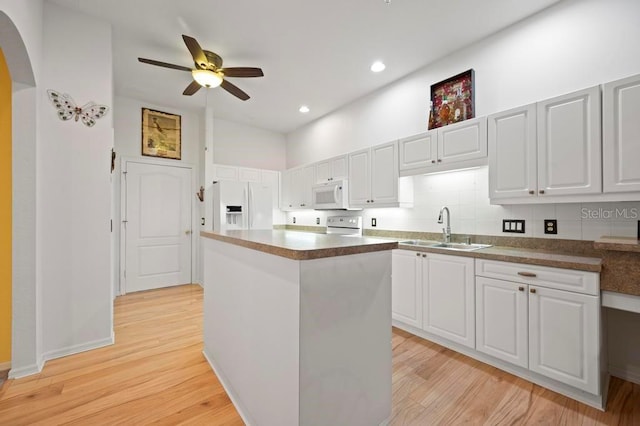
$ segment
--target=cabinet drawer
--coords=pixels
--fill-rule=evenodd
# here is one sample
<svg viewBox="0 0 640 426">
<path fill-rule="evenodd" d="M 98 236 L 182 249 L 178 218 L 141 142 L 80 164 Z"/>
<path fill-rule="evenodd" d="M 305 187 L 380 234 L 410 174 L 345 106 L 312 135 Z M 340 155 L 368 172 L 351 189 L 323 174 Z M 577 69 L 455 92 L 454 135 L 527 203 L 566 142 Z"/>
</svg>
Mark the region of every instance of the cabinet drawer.
<svg viewBox="0 0 640 426">
<path fill-rule="evenodd" d="M 599 295 L 599 274 L 594 272 L 581 271 L 550 267 L 480 259 L 476 259 L 476 275 L 486 277 L 539 286 L 593 295 Z"/>
</svg>

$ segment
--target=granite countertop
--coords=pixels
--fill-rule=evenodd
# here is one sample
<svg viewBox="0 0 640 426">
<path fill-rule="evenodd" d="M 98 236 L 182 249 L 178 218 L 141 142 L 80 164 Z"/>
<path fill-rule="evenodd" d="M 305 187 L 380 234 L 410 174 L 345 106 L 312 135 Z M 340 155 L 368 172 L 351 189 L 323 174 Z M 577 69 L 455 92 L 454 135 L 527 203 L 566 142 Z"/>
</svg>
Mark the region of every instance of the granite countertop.
<svg viewBox="0 0 640 426">
<path fill-rule="evenodd" d="M 393 240 L 367 237 L 344 236 L 282 230 L 235 230 L 221 233 L 202 231 L 201 236 L 295 260 L 306 260 L 388 250 L 398 248 L 397 240 Z"/>
<path fill-rule="evenodd" d="M 602 268 L 602 259 L 593 257 L 578 256 L 531 249 L 494 246 L 472 251 L 455 251 L 443 248 L 409 245 L 400 243 L 398 248 L 410 250 L 454 255 L 499 261 L 514 262 L 525 264 L 555 267 L 577 270 L 596 272 L 600 272 Z M 439 241 L 433 241 L 434 244 Z"/>
<path fill-rule="evenodd" d="M 602 237 L 594 242 L 594 248 L 604 250 L 615 251 L 636 252 L 640 253 L 640 240 L 636 238 L 626 237 L 610 237 L 606 236 Z"/>
</svg>

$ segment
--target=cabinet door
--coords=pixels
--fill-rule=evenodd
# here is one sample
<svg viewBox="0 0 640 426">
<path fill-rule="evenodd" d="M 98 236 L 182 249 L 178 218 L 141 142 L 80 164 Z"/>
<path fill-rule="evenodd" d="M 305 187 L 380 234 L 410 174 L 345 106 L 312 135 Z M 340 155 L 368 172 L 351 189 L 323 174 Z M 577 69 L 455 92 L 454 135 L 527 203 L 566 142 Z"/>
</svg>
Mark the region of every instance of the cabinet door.
<svg viewBox="0 0 640 426">
<path fill-rule="evenodd" d="M 235 166 L 222 165 L 218 164 L 213 164 L 213 181 L 238 181 L 238 168 Z"/>
<path fill-rule="evenodd" d="M 487 136 L 486 117 L 481 117 L 438 128 L 438 154 L 437 163 L 441 164 L 478 159 L 487 157 Z"/>
<path fill-rule="evenodd" d="M 528 305 L 527 294 L 528 286 L 521 284 L 481 277 L 476 277 L 476 349 L 481 352 L 528 369 Z"/>
<path fill-rule="evenodd" d="M 392 318 L 407 324 L 418 328 L 422 328 L 422 296 L 421 271 L 422 260 L 421 253 L 407 250 L 392 250 Z"/>
<path fill-rule="evenodd" d="M 261 170 L 257 169 L 247 168 L 238 168 L 238 180 L 245 182 L 262 183 L 261 176 Z"/>
<path fill-rule="evenodd" d="M 600 193 L 602 188 L 601 147 L 601 117 L 600 88 L 596 86 L 588 89 L 537 103 L 538 177 L 538 196 Z"/>
<path fill-rule="evenodd" d="M 316 163 L 316 183 L 325 183 L 329 181 L 331 177 L 331 160 L 327 160 Z"/>
<path fill-rule="evenodd" d="M 532 371 L 594 394 L 600 394 L 599 360 L 599 348 L 600 336 L 599 321 L 600 309 L 598 297 L 534 286 L 529 287 L 529 338 L 530 352 L 529 367 Z"/>
<path fill-rule="evenodd" d="M 604 85 L 603 102 L 603 178 L 604 192 L 619 192 L 640 191 L 640 167 L 638 163 L 640 156 L 640 75 L 639 75 L 609 83 Z"/>
<path fill-rule="evenodd" d="M 494 199 L 516 197 L 535 197 L 537 193 L 536 130 L 536 104 L 526 106 L 488 116 L 489 194 L 490 198 Z"/>
<path fill-rule="evenodd" d="M 331 180 L 343 180 L 348 178 L 348 162 L 346 154 L 338 157 L 333 158 L 330 163 L 331 167 Z"/>
<path fill-rule="evenodd" d="M 348 167 L 349 179 L 349 201 L 350 207 L 370 207 L 371 185 L 371 169 L 370 150 L 366 149 L 349 154 L 349 163 Z"/>
<path fill-rule="evenodd" d="M 292 210 L 294 205 L 293 194 L 294 190 L 293 179 L 294 170 L 287 170 L 282 172 L 281 179 L 281 189 L 280 206 L 283 211 L 288 211 Z"/>
<path fill-rule="evenodd" d="M 409 170 L 434 166 L 437 161 L 437 130 L 433 130 L 428 132 L 399 140 L 399 171 Z"/>
<path fill-rule="evenodd" d="M 456 256 L 441 255 L 429 253 L 423 263 L 422 277 L 423 285 L 423 330 L 472 348 L 475 348 L 475 310 L 474 259 Z"/>
<path fill-rule="evenodd" d="M 399 179 L 397 142 L 393 142 L 377 146 L 371 148 L 371 201 L 374 207 L 387 203 L 398 203 L 398 187 Z"/>
<path fill-rule="evenodd" d="M 301 169 L 301 179 L 299 191 L 300 191 L 300 208 L 307 209 L 311 209 L 313 204 L 312 197 L 312 188 L 316 181 L 315 172 L 316 170 L 314 165 L 310 165 L 305 167 Z"/>
</svg>

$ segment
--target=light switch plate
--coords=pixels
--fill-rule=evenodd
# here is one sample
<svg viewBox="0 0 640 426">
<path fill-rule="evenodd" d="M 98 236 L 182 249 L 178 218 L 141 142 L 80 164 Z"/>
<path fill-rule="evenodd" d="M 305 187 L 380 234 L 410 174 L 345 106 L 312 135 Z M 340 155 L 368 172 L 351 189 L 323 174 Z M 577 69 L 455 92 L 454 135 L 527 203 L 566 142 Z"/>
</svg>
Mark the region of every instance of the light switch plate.
<svg viewBox="0 0 640 426">
<path fill-rule="evenodd" d="M 502 232 L 509 233 L 525 233 L 525 220 L 515 219 L 503 219 Z"/>
</svg>

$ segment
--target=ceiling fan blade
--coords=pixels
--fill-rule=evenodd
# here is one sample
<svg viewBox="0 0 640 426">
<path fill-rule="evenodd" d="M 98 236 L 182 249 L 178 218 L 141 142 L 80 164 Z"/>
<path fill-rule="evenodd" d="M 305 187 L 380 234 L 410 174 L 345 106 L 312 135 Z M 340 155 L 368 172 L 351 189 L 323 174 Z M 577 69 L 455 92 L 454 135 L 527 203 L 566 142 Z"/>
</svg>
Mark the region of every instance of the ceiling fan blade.
<svg viewBox="0 0 640 426">
<path fill-rule="evenodd" d="M 222 84 L 221 82 L 221 87 L 228 92 L 240 99 L 244 101 L 248 100 L 250 98 L 248 94 L 243 91 L 236 86 L 226 80 L 223 80 Z"/>
<path fill-rule="evenodd" d="M 199 65 L 200 68 L 206 68 L 209 63 L 203 50 L 195 38 L 184 35 L 182 35 L 184 41 L 192 56 L 195 63 Z"/>
<path fill-rule="evenodd" d="M 232 67 L 230 68 L 224 68 L 221 70 L 225 76 L 230 77 L 260 77 L 264 76 L 262 69 L 253 67 Z"/>
<path fill-rule="evenodd" d="M 179 70 L 191 72 L 192 70 L 191 68 L 172 64 L 154 60 L 142 58 L 138 58 L 139 62 L 150 64 L 167 68 Z"/>
<path fill-rule="evenodd" d="M 190 96 L 196 93 L 202 86 L 194 80 L 189 84 L 185 90 L 184 89 L 183 95 Z"/>
</svg>

